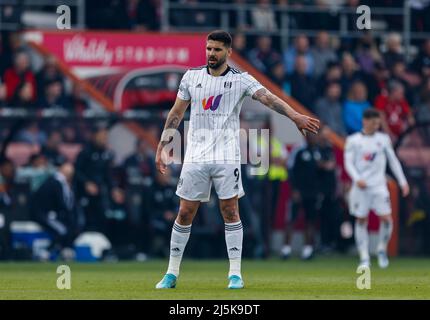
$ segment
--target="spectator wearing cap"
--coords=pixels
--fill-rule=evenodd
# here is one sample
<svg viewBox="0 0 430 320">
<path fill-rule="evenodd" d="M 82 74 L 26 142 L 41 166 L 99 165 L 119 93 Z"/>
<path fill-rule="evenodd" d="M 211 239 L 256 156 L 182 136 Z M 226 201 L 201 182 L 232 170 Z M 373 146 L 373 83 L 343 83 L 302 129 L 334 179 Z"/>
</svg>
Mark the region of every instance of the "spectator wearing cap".
<svg viewBox="0 0 430 320">
<path fill-rule="evenodd" d="M 375 101 L 375 105 L 376 109 L 380 110 L 384 116 L 386 125 L 384 129 L 387 130 L 392 139 L 396 140 L 403 131 L 409 126 L 414 125 L 414 118 L 410 106 L 405 97 L 404 85 L 398 81 L 393 80 L 388 83 L 388 95 L 382 94 L 377 97 Z"/>
</svg>

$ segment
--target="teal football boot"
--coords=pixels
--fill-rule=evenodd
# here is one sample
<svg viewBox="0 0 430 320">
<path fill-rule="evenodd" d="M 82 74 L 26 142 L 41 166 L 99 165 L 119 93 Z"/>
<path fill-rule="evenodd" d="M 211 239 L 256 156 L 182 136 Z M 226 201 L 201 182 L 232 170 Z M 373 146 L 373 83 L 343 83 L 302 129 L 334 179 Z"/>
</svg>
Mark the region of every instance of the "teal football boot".
<svg viewBox="0 0 430 320">
<path fill-rule="evenodd" d="M 156 289 L 164 289 L 175 288 L 176 286 L 176 282 L 177 278 L 175 275 L 171 274 L 166 274 L 160 282 L 156 284 Z"/>
<path fill-rule="evenodd" d="M 240 276 L 234 275 L 233 275 L 229 277 L 229 282 L 228 289 L 240 289 L 244 288 L 244 283 Z"/>
</svg>

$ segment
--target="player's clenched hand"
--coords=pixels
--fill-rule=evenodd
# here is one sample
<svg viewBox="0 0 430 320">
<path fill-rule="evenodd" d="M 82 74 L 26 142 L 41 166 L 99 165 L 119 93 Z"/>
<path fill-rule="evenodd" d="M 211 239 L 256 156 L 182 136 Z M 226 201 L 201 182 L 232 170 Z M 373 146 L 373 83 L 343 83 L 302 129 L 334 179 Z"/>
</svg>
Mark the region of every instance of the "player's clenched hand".
<svg viewBox="0 0 430 320">
<path fill-rule="evenodd" d="M 402 194 L 403 197 L 407 197 L 408 196 L 410 192 L 410 188 L 408 184 L 405 185 L 404 184 L 401 188 Z"/>
<path fill-rule="evenodd" d="M 299 130 L 304 136 L 306 135 L 306 131 L 308 131 L 312 133 L 317 134 L 320 126 L 320 122 L 319 120 L 305 115 L 299 114 L 293 119 L 293 120 Z"/>
<path fill-rule="evenodd" d="M 163 148 L 164 147 L 158 147 L 155 160 L 157 169 L 160 173 L 165 174 L 167 168 L 167 164 L 166 158 L 167 160 L 167 155 Z"/>
<path fill-rule="evenodd" d="M 365 189 L 367 186 L 366 182 L 363 180 L 358 180 L 357 182 L 357 186 L 362 189 Z"/>
</svg>

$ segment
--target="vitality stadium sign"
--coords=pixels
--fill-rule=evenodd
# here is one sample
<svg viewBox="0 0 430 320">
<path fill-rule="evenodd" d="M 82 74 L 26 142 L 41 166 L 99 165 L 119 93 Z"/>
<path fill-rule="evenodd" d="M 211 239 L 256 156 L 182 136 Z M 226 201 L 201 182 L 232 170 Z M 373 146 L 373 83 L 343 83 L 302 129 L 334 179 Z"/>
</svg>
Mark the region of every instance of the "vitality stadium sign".
<svg viewBox="0 0 430 320">
<path fill-rule="evenodd" d="M 78 77 L 86 80 L 113 102 L 114 108 L 119 111 L 135 108 L 169 105 L 174 101 L 179 82 L 184 72 L 189 68 L 206 64 L 205 49 L 206 37 L 201 35 L 183 35 L 140 33 L 48 31 L 29 31 L 24 34 L 27 41 L 34 43 L 46 53 L 54 55 Z M 195 48 L 202 48 L 202 50 L 195 50 Z"/>
<path fill-rule="evenodd" d="M 189 67 L 205 63 L 205 50 L 194 50 L 199 47 L 205 48 L 205 37 L 197 35 L 176 35 L 125 33 L 91 32 L 69 32 L 65 31 L 57 32 L 52 31 L 46 32 L 32 31 L 26 33 L 26 37 L 40 45 L 71 67 L 118 67 L 122 68 L 168 65 L 184 66 Z"/>
</svg>

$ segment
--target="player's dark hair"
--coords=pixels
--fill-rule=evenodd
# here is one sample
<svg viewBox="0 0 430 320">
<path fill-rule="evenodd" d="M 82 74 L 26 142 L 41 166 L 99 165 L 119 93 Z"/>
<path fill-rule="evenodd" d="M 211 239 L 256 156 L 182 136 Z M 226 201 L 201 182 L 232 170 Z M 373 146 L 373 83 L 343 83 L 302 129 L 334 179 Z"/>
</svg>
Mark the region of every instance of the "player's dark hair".
<svg viewBox="0 0 430 320">
<path fill-rule="evenodd" d="M 373 108 L 369 108 L 364 111 L 363 116 L 364 119 L 370 119 L 379 118 L 380 116 L 380 112 L 377 110 Z"/>
<path fill-rule="evenodd" d="M 223 43 L 225 47 L 230 48 L 232 44 L 232 39 L 231 35 L 227 32 L 222 30 L 215 30 L 208 34 L 207 39 L 207 40 L 218 41 Z"/>
</svg>

